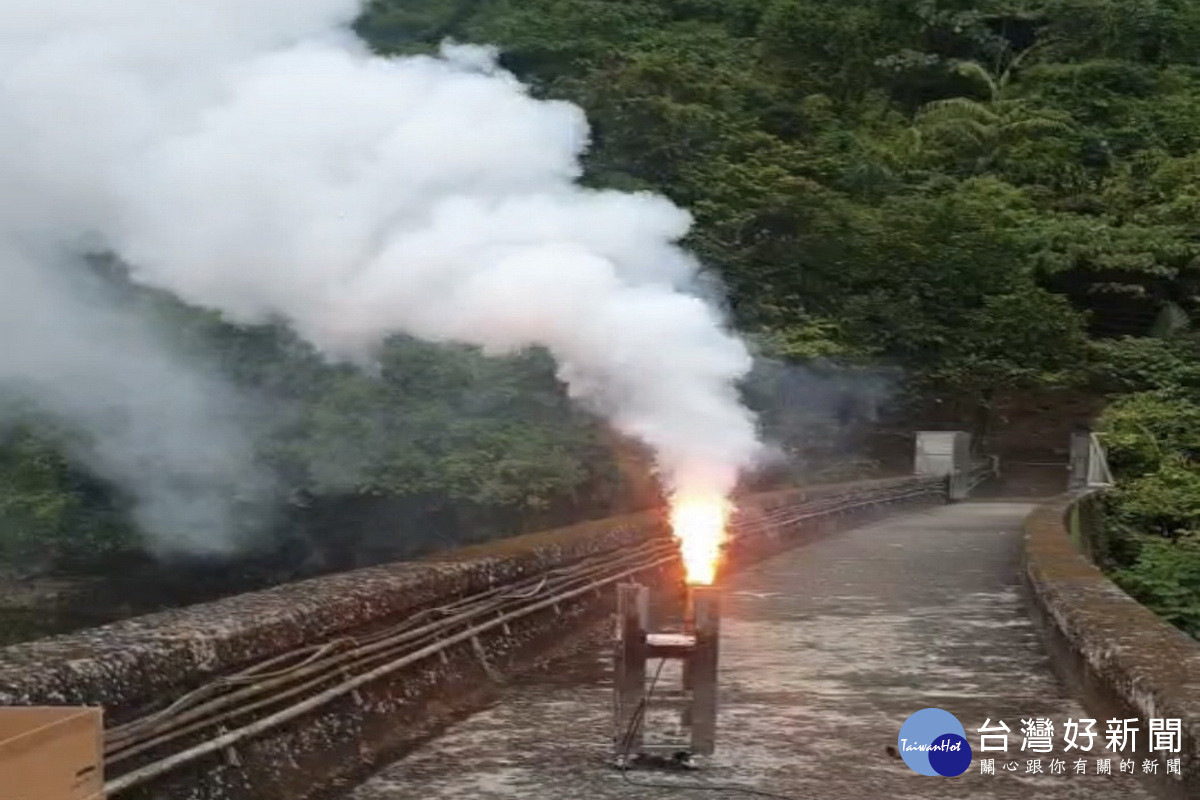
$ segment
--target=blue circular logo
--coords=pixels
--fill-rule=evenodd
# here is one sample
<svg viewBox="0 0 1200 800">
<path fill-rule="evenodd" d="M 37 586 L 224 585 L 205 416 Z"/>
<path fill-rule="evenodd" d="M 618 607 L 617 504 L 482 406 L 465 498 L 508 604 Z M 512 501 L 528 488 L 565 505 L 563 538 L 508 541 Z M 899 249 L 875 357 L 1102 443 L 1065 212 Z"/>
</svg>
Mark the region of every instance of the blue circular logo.
<svg viewBox="0 0 1200 800">
<path fill-rule="evenodd" d="M 953 777 L 961 775 L 969 768 L 972 758 L 972 751 L 965 737 L 965 729 L 955 716 L 939 708 L 925 708 L 911 715 L 902 726 L 898 738 L 898 749 L 904 761 L 911 770 L 923 775 Z"/>
</svg>

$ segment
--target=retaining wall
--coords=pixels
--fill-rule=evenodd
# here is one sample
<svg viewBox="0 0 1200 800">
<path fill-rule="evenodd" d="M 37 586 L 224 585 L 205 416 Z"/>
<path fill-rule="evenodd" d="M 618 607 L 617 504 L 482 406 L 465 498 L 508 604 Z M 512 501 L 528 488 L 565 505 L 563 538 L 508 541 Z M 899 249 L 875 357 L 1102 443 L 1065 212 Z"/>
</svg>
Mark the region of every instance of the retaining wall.
<svg viewBox="0 0 1200 800">
<path fill-rule="evenodd" d="M 1163 621 L 1116 586 L 1078 548 L 1088 546 L 1095 496 L 1085 492 L 1063 496 L 1035 510 L 1025 522 L 1025 573 L 1032 596 L 1051 634 L 1051 655 L 1065 674 L 1078 683 L 1093 709 L 1100 708 L 1106 714 L 1128 714 L 1141 719 L 1138 743 L 1139 757 L 1181 757 L 1183 777 L 1178 781 L 1181 796 L 1200 797 L 1200 643 Z M 1149 753 L 1148 719 L 1152 718 L 1181 718 L 1184 727 L 1181 754 Z M 1096 729 L 1103 733 L 1105 720 L 1099 720 Z"/>
</svg>

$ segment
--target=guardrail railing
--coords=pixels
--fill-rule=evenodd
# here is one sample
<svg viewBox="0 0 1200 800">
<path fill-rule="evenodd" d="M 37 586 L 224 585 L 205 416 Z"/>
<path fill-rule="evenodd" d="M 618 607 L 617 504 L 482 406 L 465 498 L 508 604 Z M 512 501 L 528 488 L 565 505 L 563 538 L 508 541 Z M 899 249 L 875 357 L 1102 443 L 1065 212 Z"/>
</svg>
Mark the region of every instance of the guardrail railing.
<svg viewBox="0 0 1200 800">
<path fill-rule="evenodd" d="M 984 456 L 974 460 L 969 470 L 965 488 L 968 493 L 972 491 L 985 481 L 1000 475 L 1000 462 L 998 456 Z"/>
</svg>

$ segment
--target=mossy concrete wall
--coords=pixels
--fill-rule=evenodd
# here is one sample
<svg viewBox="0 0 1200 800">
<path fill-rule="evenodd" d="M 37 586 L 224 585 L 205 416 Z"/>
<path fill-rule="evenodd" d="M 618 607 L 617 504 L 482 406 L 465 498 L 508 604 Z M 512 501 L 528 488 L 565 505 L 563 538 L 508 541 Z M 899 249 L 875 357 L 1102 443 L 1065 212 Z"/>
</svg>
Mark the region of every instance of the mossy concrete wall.
<svg viewBox="0 0 1200 800">
<path fill-rule="evenodd" d="M 97 704 L 105 706 L 110 718 L 121 720 L 140 711 L 143 704 L 198 684 L 215 675 L 314 642 L 399 616 L 443 599 L 474 593 L 596 553 L 668 535 L 662 512 L 647 512 L 601 520 L 440 553 L 422 561 L 396 563 L 315 578 L 216 601 L 134 618 L 65 635 L 0 648 L 0 705 L 63 704 Z M 748 506 L 765 510 L 859 487 L 880 487 L 905 483 L 906 478 L 783 490 L 747 499 Z"/>
<path fill-rule="evenodd" d="M 1051 635 L 1051 652 L 1065 677 L 1077 683 L 1095 714 L 1131 713 L 1139 718 L 1138 750 L 1141 757 L 1181 758 L 1183 774 L 1175 788 L 1181 796 L 1200 797 L 1200 643 L 1163 621 L 1116 586 L 1080 550 L 1089 536 L 1080 526 L 1093 517 L 1086 511 L 1093 498 L 1086 493 L 1067 494 L 1036 509 L 1025 522 L 1025 573 L 1033 599 Z M 1148 751 L 1150 718 L 1181 719 L 1183 727 L 1182 753 L 1168 754 Z M 1099 720 L 1097 730 L 1104 731 L 1104 720 Z"/>
<path fill-rule="evenodd" d="M 182 691 L 220 673 L 314 642 L 400 616 L 442 600 L 481 591 L 596 553 L 633 544 L 668 533 L 648 515 L 643 518 L 618 518 L 583 535 L 561 534 L 537 537 L 519 537 L 506 545 L 507 552 L 466 552 L 457 558 L 447 554 L 436 560 L 396 563 L 310 579 L 208 603 L 135 618 L 92 629 L 0 649 L 0 705 L 65 704 L 100 704 L 117 721 L 138 713 L 144 704 Z"/>
<path fill-rule="evenodd" d="M 98 628 L 0 649 L 0 705 L 61 704 L 104 705 L 109 724 L 128 721 L 220 675 L 307 644 L 382 626 L 420 609 L 542 572 L 595 553 L 618 550 L 669 534 L 662 512 L 646 512 L 486 543 L 436 555 L 422 561 L 391 564 L 312 579 L 209 603 L 127 620 Z M 454 715 L 485 700 L 494 675 L 468 646 L 378 681 L 294 722 L 244 742 L 223 757 L 208 757 L 120 796 L 132 800 L 298 800 L 357 776 L 379 760 L 413 745 Z M 482 641 L 490 667 L 504 672 L 606 612 L 612 592 L 563 604 L 558 613 L 533 618 Z M 727 560 L 734 569 L 795 544 L 909 505 L 945 502 L 945 496 L 935 490 L 887 505 L 864 505 L 826 518 L 766 527 L 733 543 Z M 906 477 L 786 490 L 744 498 L 740 504 L 749 518 L 826 496 L 874 490 L 904 490 L 929 483 Z M 678 569 L 640 575 L 643 582 L 679 586 Z"/>
</svg>

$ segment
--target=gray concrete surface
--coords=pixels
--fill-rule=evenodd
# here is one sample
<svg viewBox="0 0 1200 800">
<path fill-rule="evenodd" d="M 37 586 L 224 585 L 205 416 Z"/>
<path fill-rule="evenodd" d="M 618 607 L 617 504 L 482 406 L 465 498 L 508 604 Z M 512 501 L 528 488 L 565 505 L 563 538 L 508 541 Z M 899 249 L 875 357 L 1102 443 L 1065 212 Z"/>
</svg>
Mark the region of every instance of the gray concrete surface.
<svg viewBox="0 0 1200 800">
<path fill-rule="evenodd" d="M 1061 732 L 1064 721 L 1089 716 L 1054 675 L 1026 609 L 1019 577 L 1020 522 L 1031 507 L 1025 503 L 964 503 L 896 517 L 789 551 L 737 574 L 726 588 L 717 755 L 703 771 L 688 774 L 631 772 L 632 781 L 679 784 L 671 789 L 629 785 L 607 762 L 611 700 L 604 650 L 598 645 L 576 663 L 508 687 L 500 703 L 459 723 L 412 755 L 386 768 L 351 793 L 350 800 L 569 800 L 746 796 L 738 793 L 684 791 L 683 786 L 700 782 L 752 787 L 792 798 L 1152 798 L 1163 776 L 1096 775 L 1095 759 L 1103 753 L 1103 723 L 1084 775 L 1073 774 L 1075 753 L 1064 753 Z M 919 777 L 887 752 L 908 715 L 930 705 L 952 712 L 963 722 L 976 759 L 959 778 Z M 1021 753 L 1021 719 L 1047 717 L 1057 725 L 1053 754 Z M 978 729 L 986 718 L 1004 720 L 1012 730 L 1008 753 L 980 753 Z M 996 775 L 980 775 L 980 756 L 996 757 Z M 1066 760 L 1067 774 L 1049 774 L 1052 757 Z M 1043 774 L 1026 773 L 1026 760 L 1041 757 Z M 1017 772 L 1003 771 L 1005 761 L 1018 761 Z"/>
</svg>

